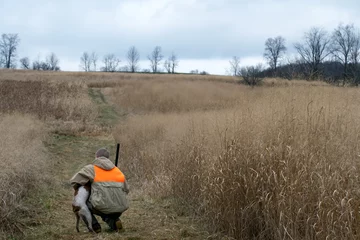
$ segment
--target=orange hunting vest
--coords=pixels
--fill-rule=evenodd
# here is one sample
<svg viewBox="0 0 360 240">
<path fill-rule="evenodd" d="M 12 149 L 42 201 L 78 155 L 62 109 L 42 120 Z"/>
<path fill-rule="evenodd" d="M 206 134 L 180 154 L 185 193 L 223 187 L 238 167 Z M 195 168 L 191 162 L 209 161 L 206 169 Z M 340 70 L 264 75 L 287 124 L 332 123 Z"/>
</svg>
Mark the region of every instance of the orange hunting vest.
<svg viewBox="0 0 360 240">
<path fill-rule="evenodd" d="M 105 170 L 95 165 L 94 166 L 95 173 L 94 182 L 119 182 L 124 183 L 125 181 L 125 177 L 123 173 L 121 172 L 119 168 L 115 167 L 113 169 L 109 170 Z"/>
</svg>

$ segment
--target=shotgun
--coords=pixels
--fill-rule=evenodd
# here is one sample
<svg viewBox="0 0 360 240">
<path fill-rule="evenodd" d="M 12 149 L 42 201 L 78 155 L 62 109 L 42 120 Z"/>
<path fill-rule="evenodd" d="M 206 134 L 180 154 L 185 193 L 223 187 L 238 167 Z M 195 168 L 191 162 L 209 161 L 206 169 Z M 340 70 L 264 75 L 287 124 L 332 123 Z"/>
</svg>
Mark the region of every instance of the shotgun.
<svg viewBox="0 0 360 240">
<path fill-rule="evenodd" d="M 120 148 L 120 144 L 118 143 L 117 143 L 116 155 L 115 160 L 115 165 L 117 168 L 118 162 Z"/>
</svg>

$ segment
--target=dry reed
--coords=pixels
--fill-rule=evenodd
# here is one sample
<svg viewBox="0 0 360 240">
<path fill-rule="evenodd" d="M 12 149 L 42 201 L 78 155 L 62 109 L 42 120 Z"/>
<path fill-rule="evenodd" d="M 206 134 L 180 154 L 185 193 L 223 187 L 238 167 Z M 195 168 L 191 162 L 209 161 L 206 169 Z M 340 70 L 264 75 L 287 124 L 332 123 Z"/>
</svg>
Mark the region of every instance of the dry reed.
<svg viewBox="0 0 360 240">
<path fill-rule="evenodd" d="M 0 80 L 0 113 L 12 114 L 15 113 L 30 114 L 36 116 L 51 126 L 52 131 L 70 134 L 79 133 L 86 131 L 95 131 L 97 127 L 93 124 L 98 114 L 98 109 L 91 100 L 88 95 L 88 91 L 87 86 L 78 82 L 57 82 L 40 80 L 36 81 L 24 80 L 26 81 L 16 80 Z"/>
<path fill-rule="evenodd" d="M 114 134 L 123 144 L 123 166 L 133 176 L 144 182 L 149 192 L 157 196 L 174 196 L 181 200 L 184 207 L 190 207 L 196 213 L 202 216 L 212 230 L 225 233 L 238 239 L 358 239 L 360 230 L 359 199 L 359 145 L 360 115 L 357 89 L 344 89 L 329 87 L 317 87 L 304 86 L 271 88 L 242 89 L 238 105 L 232 109 L 169 114 L 153 113 L 131 116 L 125 124 L 120 124 Z"/>
<path fill-rule="evenodd" d="M 241 96 L 243 89 L 247 89 L 247 87 L 239 85 L 218 82 L 194 81 L 168 81 L 158 80 L 156 81 L 147 81 L 123 82 L 123 85 L 113 88 L 110 94 L 112 96 L 111 100 L 120 108 L 128 112 L 135 113 L 160 112 L 164 113 L 169 112 L 185 112 L 197 110 L 207 110 L 231 108 L 237 105 Z"/>
<path fill-rule="evenodd" d="M 48 181 L 48 174 L 46 173 L 50 166 L 47 160 L 47 154 L 42 142 L 46 135 L 46 130 L 43 123 L 31 116 L 16 114 L 11 115 L 0 115 L 0 143 L 1 147 L 0 156 L 0 234 L 5 240 L 7 235 L 12 235 L 20 231 L 21 232 L 23 228 L 24 218 L 33 217 L 32 214 L 37 211 L 28 207 L 24 202 L 29 196 L 29 194 L 33 194 L 44 185 L 44 181 Z"/>
</svg>

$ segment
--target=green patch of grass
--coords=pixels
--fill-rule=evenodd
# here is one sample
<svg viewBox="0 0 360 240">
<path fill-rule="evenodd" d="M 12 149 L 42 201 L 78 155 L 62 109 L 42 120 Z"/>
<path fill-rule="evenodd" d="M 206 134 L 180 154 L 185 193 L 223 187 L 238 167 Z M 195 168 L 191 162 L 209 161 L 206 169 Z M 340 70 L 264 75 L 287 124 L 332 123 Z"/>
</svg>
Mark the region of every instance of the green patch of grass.
<svg viewBox="0 0 360 240">
<path fill-rule="evenodd" d="M 91 98 L 93 101 L 98 107 L 99 108 L 98 123 L 103 126 L 111 126 L 115 125 L 119 117 L 117 112 L 116 111 L 113 106 L 108 103 L 104 95 L 100 89 L 93 88 L 89 88 L 88 93 Z"/>
</svg>

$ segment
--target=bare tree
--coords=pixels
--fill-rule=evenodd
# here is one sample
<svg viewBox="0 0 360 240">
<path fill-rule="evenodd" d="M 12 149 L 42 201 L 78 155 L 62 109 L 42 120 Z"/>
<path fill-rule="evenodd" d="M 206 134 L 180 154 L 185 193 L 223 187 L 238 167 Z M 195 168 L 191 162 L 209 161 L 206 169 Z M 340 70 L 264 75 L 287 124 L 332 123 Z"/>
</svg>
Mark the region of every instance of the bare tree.
<svg viewBox="0 0 360 240">
<path fill-rule="evenodd" d="M 0 56 L 3 60 L 5 68 L 13 68 L 16 66 L 17 48 L 20 41 L 18 34 L 2 34 L 2 36 L 0 42 Z"/>
<path fill-rule="evenodd" d="M 350 55 L 351 62 L 355 65 L 358 65 L 360 62 L 360 34 L 358 33 L 359 34 L 355 34 L 355 39 L 353 47 L 351 50 Z"/>
<path fill-rule="evenodd" d="M 41 70 L 41 66 L 40 55 L 38 55 L 36 60 L 33 61 L 32 65 L 32 69 L 35 70 Z"/>
<path fill-rule="evenodd" d="M 285 39 L 280 36 L 278 36 L 274 38 L 268 38 L 265 43 L 265 48 L 264 57 L 268 62 L 276 77 L 277 73 L 277 68 L 281 59 L 285 53 L 286 51 L 285 43 Z"/>
<path fill-rule="evenodd" d="M 312 79 L 319 77 L 320 71 L 320 65 L 329 54 L 331 53 L 329 47 L 330 39 L 326 31 L 320 28 L 314 27 L 304 34 L 304 43 L 295 43 L 294 46 L 297 51 L 304 62 L 310 66 L 311 71 L 309 77 Z"/>
<path fill-rule="evenodd" d="M 242 67 L 239 72 L 239 76 L 241 76 L 243 80 L 246 85 L 255 86 L 260 84 L 263 79 L 262 73 L 263 69 L 263 68 L 262 64 L 257 64 L 259 65 L 253 66 Z"/>
<path fill-rule="evenodd" d="M 91 67 L 92 61 L 90 54 L 88 52 L 84 52 L 81 57 L 80 60 L 80 68 L 86 72 L 87 72 L 91 71 Z"/>
<path fill-rule="evenodd" d="M 35 60 L 32 65 L 32 69 L 35 70 L 50 71 L 52 70 L 50 65 L 48 65 L 50 64 L 44 61 L 40 61 L 39 59 L 37 60 Z"/>
<path fill-rule="evenodd" d="M 120 67 L 119 70 L 121 72 L 130 72 L 128 66 L 125 65 L 125 66 Z"/>
<path fill-rule="evenodd" d="M 356 42 L 356 38 L 355 29 L 353 25 L 345 25 L 340 24 L 334 31 L 332 35 L 331 42 L 331 50 L 333 55 L 336 59 L 337 60 L 341 62 L 343 66 L 343 75 L 345 81 L 349 76 L 348 67 L 348 66 L 351 59 L 352 48 L 353 49 Z"/>
<path fill-rule="evenodd" d="M 171 73 L 173 74 L 175 73 L 175 69 L 178 67 L 179 63 L 179 61 L 176 54 L 173 51 L 168 60 L 170 62 L 171 68 Z"/>
<path fill-rule="evenodd" d="M 150 60 L 150 66 L 153 72 L 154 73 L 158 72 L 158 67 L 160 63 L 163 58 L 163 55 L 161 53 L 161 48 L 160 46 L 156 46 L 150 55 L 148 55 L 148 59 Z"/>
<path fill-rule="evenodd" d="M 351 50 L 350 56 L 351 62 L 351 69 L 352 75 L 354 79 L 354 83 L 357 87 L 360 83 L 360 33 L 356 33 L 358 34 L 355 34 L 355 39 L 353 47 Z"/>
<path fill-rule="evenodd" d="M 131 46 L 127 53 L 128 69 L 131 72 L 137 72 L 139 68 L 138 63 L 140 58 L 140 54 L 139 53 L 135 47 L 136 46 Z"/>
<path fill-rule="evenodd" d="M 233 76 L 237 76 L 239 74 L 240 68 L 240 58 L 236 56 L 232 56 L 234 57 L 229 61 L 230 65 L 230 71 Z"/>
<path fill-rule="evenodd" d="M 50 53 L 46 58 L 46 64 L 48 65 L 48 69 L 46 70 L 55 71 L 59 71 L 60 69 L 59 65 L 59 61 L 58 57 L 54 54 L 56 53 Z"/>
<path fill-rule="evenodd" d="M 165 68 L 168 73 L 171 73 L 171 64 L 170 60 L 165 60 L 164 65 Z"/>
<path fill-rule="evenodd" d="M 92 66 L 91 71 L 97 71 L 97 66 L 98 56 L 96 52 L 92 52 L 90 57 L 91 65 Z"/>
<path fill-rule="evenodd" d="M 106 72 L 114 72 L 118 70 L 119 63 L 121 62 L 119 58 L 118 58 L 113 54 L 106 54 L 103 60 L 104 65 L 101 69 Z"/>
<path fill-rule="evenodd" d="M 30 61 L 28 57 L 23 57 L 25 58 L 22 58 L 19 60 L 21 65 L 21 68 L 24 69 L 30 69 L 31 65 L 30 67 Z"/>
<path fill-rule="evenodd" d="M 37 59 L 33 61 L 32 65 L 32 69 L 34 70 L 53 71 L 60 71 L 59 63 L 59 59 L 57 57 L 54 53 L 52 53 L 47 56 L 45 61 L 41 61 L 39 55 Z"/>
</svg>

